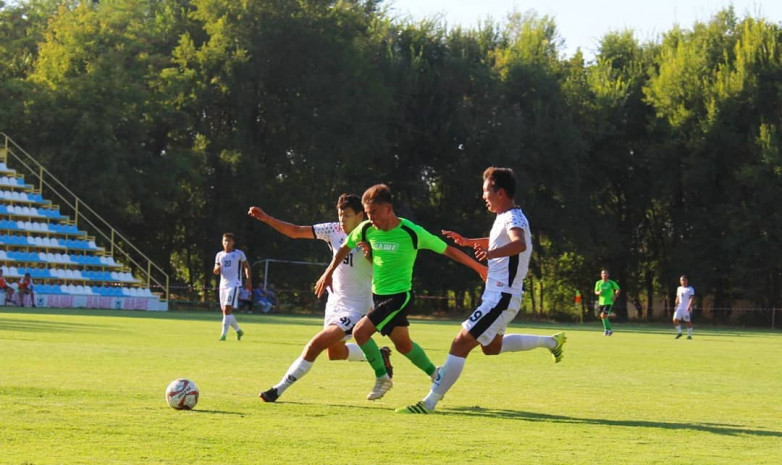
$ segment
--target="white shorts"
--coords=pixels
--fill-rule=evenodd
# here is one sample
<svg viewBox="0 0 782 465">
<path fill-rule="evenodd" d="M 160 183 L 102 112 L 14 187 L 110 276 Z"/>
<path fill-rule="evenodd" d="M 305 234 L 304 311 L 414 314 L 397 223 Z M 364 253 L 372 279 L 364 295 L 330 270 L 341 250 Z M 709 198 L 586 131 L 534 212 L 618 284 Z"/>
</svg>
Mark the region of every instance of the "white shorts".
<svg viewBox="0 0 782 465">
<path fill-rule="evenodd" d="M 232 288 L 220 288 L 219 293 L 219 300 L 220 304 L 223 309 L 227 306 L 231 306 L 233 309 L 237 308 L 239 293 L 241 287 L 237 286 Z"/>
<path fill-rule="evenodd" d="M 327 303 L 324 318 L 324 328 L 333 325 L 337 326 L 346 333 L 344 340 L 348 340 L 351 338 L 352 330 L 355 325 L 370 309 L 358 309 L 335 305 Z"/>
<path fill-rule="evenodd" d="M 691 318 L 690 312 L 689 312 L 684 308 L 677 308 L 674 314 L 673 319 L 673 320 L 677 320 L 681 321 L 690 322 Z"/>
<path fill-rule="evenodd" d="M 462 327 L 470 333 L 481 345 L 486 346 L 490 344 L 497 335 L 503 335 L 507 326 L 516 316 L 521 306 L 522 299 L 522 295 L 513 295 L 496 291 L 485 291 L 482 297 L 481 305 L 471 314 L 469 318 L 462 323 Z"/>
</svg>

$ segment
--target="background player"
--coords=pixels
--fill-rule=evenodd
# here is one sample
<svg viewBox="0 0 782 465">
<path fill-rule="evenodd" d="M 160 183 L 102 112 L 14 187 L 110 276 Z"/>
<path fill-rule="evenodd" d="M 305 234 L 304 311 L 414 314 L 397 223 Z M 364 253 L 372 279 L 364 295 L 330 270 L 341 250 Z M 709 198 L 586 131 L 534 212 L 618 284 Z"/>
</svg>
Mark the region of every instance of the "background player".
<svg viewBox="0 0 782 465">
<path fill-rule="evenodd" d="M 320 297 L 332 284 L 332 276 L 339 265 L 357 245 L 361 245 L 367 255 L 371 257 L 373 269 L 372 288 L 375 307 L 357 323 L 352 334 L 375 371 L 376 383 L 367 398 L 373 400 L 383 397 L 393 384 L 383 364 L 379 348 L 371 336 L 378 331 L 392 340 L 397 350 L 428 375 L 434 377 L 436 368 L 419 345 L 411 340 L 408 329 L 409 323 L 407 316 L 414 297 L 411 291 L 413 268 L 419 249 L 428 249 L 444 255 L 473 269 L 485 280 L 486 268 L 459 250 L 448 245 L 442 240 L 411 221 L 397 216 L 393 208 L 393 197 L 387 185 L 379 184 L 366 189 L 362 197 L 362 203 L 369 220 L 362 223 L 352 231 L 334 256 L 330 264 L 315 286 L 315 292 Z"/>
<path fill-rule="evenodd" d="M 680 277 L 680 285 L 677 289 L 677 293 L 675 301 L 676 309 L 673 318 L 673 322 L 677 333 L 675 337 L 677 339 L 682 336 L 681 321 L 685 321 L 687 328 L 687 339 L 692 339 L 692 335 L 693 329 L 691 319 L 691 312 L 694 300 L 695 291 L 693 287 L 688 285 L 688 278 L 685 274 Z"/>
<path fill-rule="evenodd" d="M 511 169 L 491 167 L 483 172 L 483 197 L 489 211 L 497 214 L 488 237 L 468 239 L 453 231 L 443 231 L 444 235 L 454 240 L 457 245 L 473 247 L 477 260 L 488 260 L 488 276 L 479 307 L 462 323 L 462 327 L 453 341 L 446 361 L 440 369 L 428 395 L 416 404 L 395 410 L 399 413 L 427 414 L 433 411 L 436 405 L 459 378 L 470 352 L 480 344 L 484 354 L 489 355 L 542 348 L 550 349 L 556 363 L 562 359 L 562 347 L 566 340 L 565 333 L 558 333 L 553 336 L 541 336 L 521 334 L 504 334 L 508 324 L 514 319 L 521 306 L 523 291 L 523 281 L 526 276 L 532 249 L 531 233 L 527 219 L 514 200 L 516 185 L 515 175 Z"/>
<path fill-rule="evenodd" d="M 370 262 L 364 258 L 362 250 L 354 249 L 341 262 L 334 274 L 333 285 L 326 304 L 323 329 L 309 341 L 300 357 L 296 359 L 278 384 L 259 394 L 265 402 L 274 402 L 292 384 L 308 373 L 317 357 L 326 349 L 330 360 L 366 361 L 365 355 L 356 344 L 346 344 L 356 323 L 372 306 L 371 282 L 372 276 L 372 268 Z M 321 223 L 310 226 L 299 226 L 272 217 L 259 207 L 255 206 L 250 208 L 248 214 L 254 218 L 267 224 L 277 231 L 293 239 L 319 239 L 327 243 L 334 255 L 349 233 L 366 218 L 359 196 L 351 194 L 342 194 L 337 201 L 338 222 Z M 387 370 L 392 374 L 389 348 L 383 347 L 381 352 Z"/>
<path fill-rule="evenodd" d="M 239 291 L 242 286 L 242 270 L 245 274 L 244 287 L 248 290 L 252 290 L 251 271 L 245 255 L 241 250 L 235 249 L 235 238 L 233 233 L 224 233 L 222 237 L 223 251 L 217 252 L 213 273 L 220 276 L 219 299 L 223 315 L 220 341 L 226 341 L 229 324 L 236 331 L 237 339 L 241 340 L 244 333 L 240 328 L 233 313 L 238 304 Z"/>
<path fill-rule="evenodd" d="M 594 292 L 598 297 L 599 313 L 604 330 L 604 335 L 609 336 L 613 334 L 610 318 L 612 315 L 612 308 L 615 300 L 621 291 L 619 285 L 614 281 L 609 279 L 609 271 L 606 269 L 601 269 L 601 279 L 595 283 Z"/>
</svg>

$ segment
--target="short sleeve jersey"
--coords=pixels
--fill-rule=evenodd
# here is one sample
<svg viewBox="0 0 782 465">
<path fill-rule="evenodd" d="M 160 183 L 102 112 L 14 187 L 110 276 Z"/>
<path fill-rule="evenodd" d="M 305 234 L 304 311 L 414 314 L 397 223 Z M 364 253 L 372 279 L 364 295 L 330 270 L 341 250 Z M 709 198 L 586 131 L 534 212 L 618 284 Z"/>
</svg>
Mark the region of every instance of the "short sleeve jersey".
<svg viewBox="0 0 782 465">
<path fill-rule="evenodd" d="M 690 286 L 685 287 L 680 285 L 677 289 L 677 296 L 679 303 L 676 309 L 687 309 L 690 301 L 694 297 L 695 293 L 694 288 Z"/>
<path fill-rule="evenodd" d="M 602 279 L 595 282 L 595 290 L 600 292 L 599 296 L 599 300 L 598 304 L 602 306 L 605 305 L 613 305 L 613 301 L 612 297 L 615 291 L 620 289 L 619 285 L 613 280 L 603 281 Z"/>
<path fill-rule="evenodd" d="M 488 277 L 486 283 L 486 290 L 496 290 L 514 295 L 521 295 L 523 291 L 523 281 L 526 276 L 532 251 L 531 233 L 528 221 L 520 208 L 516 207 L 497 215 L 489 235 L 489 250 L 504 246 L 511 242 L 509 233 L 512 229 L 517 228 L 523 231 L 526 248 L 523 252 L 515 255 L 495 258 L 488 260 Z"/>
<path fill-rule="evenodd" d="M 400 224 L 388 231 L 381 230 L 372 225 L 370 221 L 365 221 L 355 228 L 347 238 L 344 244 L 353 250 L 361 240 L 366 240 L 371 244 L 373 269 L 372 292 L 378 295 L 390 295 L 410 291 L 412 287 L 412 273 L 419 249 L 427 249 L 441 254 L 445 252 L 447 245 L 442 239 L 430 233 L 420 226 L 404 218 L 400 218 Z"/>
<path fill-rule="evenodd" d="M 354 248 L 335 270 L 332 279 L 332 291 L 328 297 L 328 305 L 338 308 L 354 309 L 366 313 L 373 306 L 371 293 L 372 271 L 372 265 L 364 256 L 362 250 Z M 332 256 L 335 255 L 347 236 L 338 222 L 316 224 L 312 226 L 313 233 L 316 238 L 327 243 L 332 251 Z"/>
<path fill-rule="evenodd" d="M 243 267 L 243 263 L 247 261 L 245 254 L 241 250 L 235 249 L 230 252 L 221 251 L 217 253 L 215 263 L 221 265 L 220 277 L 220 289 L 227 289 L 242 286 L 242 280 L 241 275 Z"/>
</svg>

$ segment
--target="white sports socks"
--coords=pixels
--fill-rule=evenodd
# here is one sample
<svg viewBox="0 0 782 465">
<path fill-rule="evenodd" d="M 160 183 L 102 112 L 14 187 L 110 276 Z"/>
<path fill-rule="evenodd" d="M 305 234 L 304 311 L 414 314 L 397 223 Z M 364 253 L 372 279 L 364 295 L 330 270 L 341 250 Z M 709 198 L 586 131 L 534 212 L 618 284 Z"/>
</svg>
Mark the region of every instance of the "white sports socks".
<svg viewBox="0 0 782 465">
<path fill-rule="evenodd" d="M 354 343 L 347 343 L 346 346 L 348 350 L 348 356 L 347 361 L 366 361 L 366 356 L 358 345 Z"/>
<path fill-rule="evenodd" d="M 552 349 L 556 348 L 557 342 L 550 336 L 541 336 L 521 334 L 510 334 L 504 336 L 502 340 L 502 347 L 500 353 L 522 351 L 530 350 L 541 347 Z"/>
<path fill-rule="evenodd" d="M 300 357 L 299 356 L 292 364 L 284 376 L 278 384 L 273 387 L 277 390 L 278 395 L 280 395 L 289 387 L 298 380 L 309 372 L 314 362 L 309 362 Z"/>
</svg>

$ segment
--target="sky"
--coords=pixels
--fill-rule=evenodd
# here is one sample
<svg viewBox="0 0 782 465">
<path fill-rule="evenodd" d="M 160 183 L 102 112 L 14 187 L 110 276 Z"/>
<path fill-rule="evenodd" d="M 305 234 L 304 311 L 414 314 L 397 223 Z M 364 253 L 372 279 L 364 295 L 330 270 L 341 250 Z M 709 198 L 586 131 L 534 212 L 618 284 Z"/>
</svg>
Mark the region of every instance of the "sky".
<svg viewBox="0 0 782 465">
<path fill-rule="evenodd" d="M 631 29 L 635 32 L 635 37 L 639 42 L 656 41 L 676 24 L 689 30 L 696 21 L 706 22 L 717 12 L 732 5 L 739 18 L 747 16 L 764 18 L 778 24 L 782 23 L 782 0 L 656 0 L 639 2 L 632 0 L 593 0 L 589 1 L 573 0 L 385 0 L 383 4 L 387 6 L 393 17 L 403 18 L 407 17 L 417 20 L 439 16 L 443 18 L 449 27 L 460 25 L 466 28 L 475 28 L 479 21 L 490 17 L 497 22 L 503 22 L 512 11 L 525 12 L 532 9 L 540 16 L 546 15 L 554 18 L 560 35 L 565 41 L 564 54 L 569 57 L 580 47 L 586 60 L 592 60 L 596 54 L 600 38 L 609 32 Z"/>
</svg>

